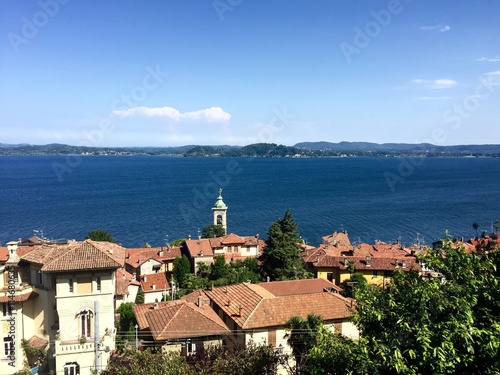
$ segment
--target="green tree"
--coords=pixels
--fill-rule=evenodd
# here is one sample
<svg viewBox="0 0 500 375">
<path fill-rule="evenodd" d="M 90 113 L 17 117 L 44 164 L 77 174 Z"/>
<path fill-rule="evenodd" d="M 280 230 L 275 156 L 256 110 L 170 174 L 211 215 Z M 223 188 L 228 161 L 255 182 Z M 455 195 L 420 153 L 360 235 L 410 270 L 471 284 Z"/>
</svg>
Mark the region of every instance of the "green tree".
<svg viewBox="0 0 500 375">
<path fill-rule="evenodd" d="M 498 374 L 500 370 L 500 321 L 499 254 L 495 253 L 478 256 L 466 253 L 463 249 L 453 249 L 449 240 L 444 239 L 442 249 L 430 249 L 418 259 L 434 271 L 424 278 L 415 271 L 396 271 L 391 282 L 384 290 L 371 286 L 359 291 L 356 295 L 358 302 L 355 320 L 362 334 L 362 341 L 367 349 L 371 361 L 377 364 L 378 371 L 382 374 Z"/>
<path fill-rule="evenodd" d="M 121 332 L 126 331 L 128 330 L 130 325 L 134 326 L 138 323 L 137 322 L 133 308 L 134 304 L 135 303 L 129 302 L 125 303 L 122 303 L 116 311 L 120 316 L 119 325 L 119 329 Z"/>
<path fill-rule="evenodd" d="M 350 297 L 355 298 L 356 291 L 366 288 L 368 284 L 366 279 L 363 274 L 358 272 L 354 272 L 351 277 L 351 278 L 344 281 L 340 285 L 344 290 L 340 293 L 345 297 Z"/>
<path fill-rule="evenodd" d="M 476 234 L 476 238 L 478 238 L 478 232 L 479 224 L 476 222 L 475 221 L 472 225 L 472 228 L 475 230 Z"/>
<path fill-rule="evenodd" d="M 211 265 L 210 279 L 215 280 L 225 278 L 227 277 L 229 271 L 229 267 L 226 263 L 224 255 L 220 255 L 216 257 L 215 257 L 213 262 Z"/>
<path fill-rule="evenodd" d="M 327 328 L 321 326 L 317 332 L 315 345 L 309 350 L 306 363 L 302 369 L 301 375 L 343 375 L 348 374 L 352 375 L 359 374 L 377 374 L 378 370 L 371 361 L 367 354 L 367 350 L 362 340 L 353 340 L 340 334 L 335 334 Z"/>
<path fill-rule="evenodd" d="M 198 373 L 190 366 L 186 363 L 185 359 L 178 354 L 173 352 L 161 353 L 157 353 L 150 350 L 141 351 L 131 350 L 126 350 L 120 355 L 112 356 L 108 364 L 106 369 L 101 372 L 101 375 L 128 375 L 132 374 L 137 375 L 194 375 Z"/>
<path fill-rule="evenodd" d="M 180 238 L 175 240 L 170 243 L 170 246 L 175 247 L 181 246 L 184 241 L 185 243 L 186 239 L 187 238 Z"/>
<path fill-rule="evenodd" d="M 283 219 L 276 220 L 271 226 L 268 232 L 268 238 L 266 241 L 266 245 L 260 258 L 261 262 L 261 271 L 264 278 L 268 277 L 272 280 L 281 280 L 305 278 L 307 274 L 304 269 L 300 253 L 300 247 L 298 244 L 298 239 L 297 224 L 294 220 L 289 210 L 287 210 Z"/>
<path fill-rule="evenodd" d="M 498 232 L 498 229 L 500 225 L 500 219 L 497 218 L 493 223 L 493 227 L 495 228 L 495 232 Z"/>
<path fill-rule="evenodd" d="M 197 354 L 196 362 L 194 365 L 198 374 L 209 375 L 231 374 L 232 375 L 253 375 L 257 374 L 262 375 L 272 375 L 276 374 L 276 367 L 280 359 L 276 354 L 275 349 L 271 346 L 249 344 L 246 348 L 236 348 L 230 351 L 218 346 L 209 347 Z"/>
<path fill-rule="evenodd" d="M 203 238 L 210 238 L 221 237 L 225 236 L 225 229 L 220 225 L 208 225 L 203 228 L 202 237 Z"/>
<path fill-rule="evenodd" d="M 103 229 L 97 229 L 95 230 L 89 231 L 85 239 L 89 239 L 95 241 L 112 242 L 114 244 L 115 240 L 111 234 L 107 231 Z"/>
<path fill-rule="evenodd" d="M 173 263 L 173 275 L 178 285 L 182 288 L 183 288 L 187 277 L 190 273 L 191 267 L 189 260 L 185 255 L 182 255 L 182 257 L 176 258 Z"/>
<path fill-rule="evenodd" d="M 323 324 L 322 318 L 312 313 L 310 313 L 305 320 L 299 316 L 291 317 L 285 324 L 285 329 L 289 331 L 285 336 L 289 345 L 292 349 L 292 353 L 295 359 L 295 369 L 293 373 L 300 374 L 306 362 L 309 351 L 316 345 L 317 335 Z"/>
</svg>

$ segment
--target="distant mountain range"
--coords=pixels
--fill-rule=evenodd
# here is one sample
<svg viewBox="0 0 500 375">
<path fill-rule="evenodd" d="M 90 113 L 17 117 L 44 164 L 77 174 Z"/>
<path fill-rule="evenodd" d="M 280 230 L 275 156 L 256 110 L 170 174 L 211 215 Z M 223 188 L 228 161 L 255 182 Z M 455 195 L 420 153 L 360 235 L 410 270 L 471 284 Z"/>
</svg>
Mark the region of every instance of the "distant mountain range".
<svg viewBox="0 0 500 375">
<path fill-rule="evenodd" d="M 325 142 L 301 142 L 293 146 L 289 146 L 266 143 L 260 143 L 243 146 L 232 146 L 228 145 L 212 146 L 189 145 L 176 147 L 98 147 L 76 146 L 61 144 L 33 145 L 25 144 L 8 144 L 0 143 L 0 155 L 142 155 L 200 157 L 344 157 L 367 156 L 427 156 L 432 157 L 447 156 L 500 157 L 500 145 L 489 144 L 485 145 L 471 145 L 439 146 L 426 143 L 417 144 L 395 143 L 387 143 L 381 144 L 365 142 L 341 142 L 337 143 Z"/>
</svg>

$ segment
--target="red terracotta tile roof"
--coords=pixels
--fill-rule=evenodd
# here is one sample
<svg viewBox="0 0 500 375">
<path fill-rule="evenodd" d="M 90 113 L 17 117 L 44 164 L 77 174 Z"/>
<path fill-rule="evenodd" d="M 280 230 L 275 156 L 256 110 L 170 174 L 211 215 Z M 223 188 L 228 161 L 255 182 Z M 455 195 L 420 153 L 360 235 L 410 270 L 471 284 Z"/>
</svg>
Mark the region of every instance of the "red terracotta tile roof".
<svg viewBox="0 0 500 375">
<path fill-rule="evenodd" d="M 185 244 L 187 249 L 191 257 L 194 258 L 200 256 L 214 256 L 210 242 L 210 239 L 202 238 L 203 239 L 187 240 L 186 239 Z"/>
<path fill-rule="evenodd" d="M 122 268 L 116 270 L 116 283 L 115 294 L 118 295 L 128 295 L 129 293 L 128 289 L 129 285 L 139 285 L 139 282 L 135 280 L 135 279 L 134 275 L 133 275 Z"/>
<path fill-rule="evenodd" d="M 0 296 L 0 303 L 7 303 L 12 301 L 15 302 L 23 302 L 29 299 L 31 299 L 39 296 L 39 294 L 35 292 L 32 291 L 32 292 L 15 295 L 14 299 L 10 298 L 10 297 L 5 291 L 3 296 Z"/>
<path fill-rule="evenodd" d="M 130 248 L 126 250 L 126 258 L 125 262 L 130 266 L 134 268 L 138 268 L 144 263 L 151 259 L 155 260 L 161 263 L 164 263 L 182 256 L 181 252 L 180 247 L 159 247 L 155 248 Z"/>
<path fill-rule="evenodd" d="M 167 302 L 152 303 L 144 304 L 137 304 L 133 305 L 134 313 L 136 317 L 139 328 L 141 330 L 149 329 L 149 324 L 145 318 L 145 314 L 149 311 L 155 310 L 155 304 L 157 309 L 161 309 L 167 307 L 171 301 Z"/>
<path fill-rule="evenodd" d="M 347 232 L 335 232 L 332 234 L 327 236 L 323 236 L 322 238 L 324 242 L 325 243 L 330 244 L 336 246 L 351 246 L 351 243 L 349 238 Z"/>
<path fill-rule="evenodd" d="M 38 246 L 28 253 L 20 257 L 26 261 L 42 265 L 41 270 L 47 272 L 82 270 L 107 269 L 119 268 L 124 265 L 125 255 L 125 248 L 113 243 L 87 240 L 81 242 L 72 242 L 63 246 L 57 245 L 44 245 Z"/>
<path fill-rule="evenodd" d="M 0 262 L 6 262 L 8 260 L 9 256 L 8 248 L 6 247 L 0 247 Z"/>
<path fill-rule="evenodd" d="M 354 265 L 357 270 L 365 269 L 380 270 L 388 271 L 397 269 L 406 270 L 414 269 L 415 270 L 420 270 L 420 267 L 415 257 L 386 258 L 374 257 L 370 258 L 370 265 L 368 265 L 366 257 L 347 257 L 337 256 L 335 257 L 325 256 L 320 258 L 315 262 L 313 263 L 315 267 L 327 267 L 344 269 L 348 269 L 348 262 L 354 262 Z"/>
<path fill-rule="evenodd" d="M 48 340 L 35 336 L 34 336 L 30 338 L 27 343 L 30 347 L 38 349 L 45 349 L 49 343 Z"/>
<path fill-rule="evenodd" d="M 337 293 L 322 292 L 318 293 L 299 294 L 276 296 L 259 285 L 244 283 L 215 288 L 206 292 L 210 299 L 242 329 L 248 329 L 283 325 L 291 316 L 301 316 L 305 318 L 310 313 L 321 315 L 324 320 L 338 320 L 349 319 L 352 315 L 350 310 L 351 302 Z"/>
<path fill-rule="evenodd" d="M 165 307 L 161 309 L 151 310 L 145 313 L 145 318 L 148 323 L 150 331 L 154 339 L 160 341 L 184 338 L 190 338 L 204 336 L 210 336 L 225 335 L 231 333 L 228 328 L 214 311 L 208 305 L 204 305 L 200 308 L 196 304 L 185 301 L 180 301 L 176 302 L 172 301 Z"/>
<path fill-rule="evenodd" d="M 343 291 L 340 287 L 327 280 L 316 278 L 314 279 L 293 280 L 283 281 L 279 281 L 258 283 L 257 285 L 277 296 L 300 294 L 320 293 L 326 290 Z"/>
<path fill-rule="evenodd" d="M 157 273 L 149 274 L 140 276 L 140 280 L 141 289 L 146 293 L 151 292 L 155 292 L 163 290 L 170 290 L 170 286 L 167 279 L 166 275 L 162 271 Z"/>
<path fill-rule="evenodd" d="M 200 289 L 183 296 L 181 299 L 186 301 L 189 302 L 197 304 L 199 301 L 200 296 L 201 298 L 203 303 L 210 304 L 210 300 L 205 291 Z"/>
</svg>

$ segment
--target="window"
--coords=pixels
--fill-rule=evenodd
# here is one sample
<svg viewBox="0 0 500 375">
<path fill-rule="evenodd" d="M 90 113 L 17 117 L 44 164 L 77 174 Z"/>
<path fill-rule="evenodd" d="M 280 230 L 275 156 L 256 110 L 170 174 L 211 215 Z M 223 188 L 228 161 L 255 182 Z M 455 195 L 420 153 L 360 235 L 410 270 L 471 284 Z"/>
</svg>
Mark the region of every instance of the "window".
<svg viewBox="0 0 500 375">
<path fill-rule="evenodd" d="M 80 337 L 91 337 L 91 328 L 92 324 L 91 322 L 93 313 L 89 310 L 82 310 L 79 315 Z"/>
<path fill-rule="evenodd" d="M 39 270 L 38 273 L 38 284 L 41 286 L 43 286 L 44 282 L 44 279 L 42 271 Z"/>
<path fill-rule="evenodd" d="M 378 277 L 378 270 L 373 270 L 372 273 L 372 277 Z"/>
<path fill-rule="evenodd" d="M 188 342 L 186 344 L 186 354 L 187 356 L 191 356 L 196 354 L 196 343 L 192 343 Z"/>
<path fill-rule="evenodd" d="M 64 370 L 64 375 L 79 375 L 80 373 L 80 367 L 78 363 L 77 362 L 74 362 L 70 363 L 66 363 L 63 368 Z"/>
<path fill-rule="evenodd" d="M 73 293 L 74 291 L 74 283 L 73 279 L 69 279 L 69 293 Z"/>
<path fill-rule="evenodd" d="M 59 325 L 59 318 L 57 309 L 57 305 L 55 303 L 53 306 L 54 322 L 55 325 Z"/>
<path fill-rule="evenodd" d="M 90 278 L 83 278 L 77 280 L 77 294 L 91 294 L 92 292 L 92 279 Z"/>
<path fill-rule="evenodd" d="M 96 289 L 99 293 L 101 290 L 101 277 L 97 277 L 96 280 Z"/>
<path fill-rule="evenodd" d="M 15 351 L 14 346 L 14 342 L 12 338 L 10 337 L 4 337 L 4 352 L 5 356 L 8 356 L 14 353 Z"/>
<path fill-rule="evenodd" d="M 12 314 L 12 304 L 7 302 L 8 303 L 2 303 L 2 312 L 4 317 L 7 316 L 11 316 Z"/>
</svg>

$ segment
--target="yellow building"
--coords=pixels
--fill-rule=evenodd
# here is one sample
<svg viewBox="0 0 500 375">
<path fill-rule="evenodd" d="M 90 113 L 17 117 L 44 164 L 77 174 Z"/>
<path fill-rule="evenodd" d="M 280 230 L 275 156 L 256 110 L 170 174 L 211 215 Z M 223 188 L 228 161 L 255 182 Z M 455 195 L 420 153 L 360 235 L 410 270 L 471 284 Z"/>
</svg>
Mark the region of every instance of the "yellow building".
<svg viewBox="0 0 500 375">
<path fill-rule="evenodd" d="M 316 274 L 316 277 L 328 280 L 338 285 L 351 278 L 354 272 L 363 274 L 368 283 L 384 287 L 390 280 L 394 271 L 398 269 L 405 270 L 415 269 L 420 270 L 413 248 L 407 249 L 399 243 L 389 244 L 378 241 L 372 245 L 364 243 L 356 246 L 351 245 L 346 232 L 342 232 L 323 237 L 324 243 L 317 248 L 304 250 L 302 256 L 307 270 Z"/>
<path fill-rule="evenodd" d="M 107 363 L 110 351 L 115 348 L 115 330 L 114 325 L 116 278 L 116 271 L 124 266 L 125 249 L 116 244 L 88 240 L 81 242 L 73 242 L 62 244 L 45 243 L 32 246 L 21 246 L 16 242 L 8 243 L 9 257 L 3 269 L 3 286 L 8 295 L 13 279 L 15 284 L 15 295 L 12 312 L 2 303 L 6 315 L 15 311 L 15 319 L 10 324 L 3 316 L 4 352 L 14 353 L 9 357 L 16 358 L 12 367 L 6 367 L 5 363 L 9 356 L 4 356 L 0 364 L 0 373 L 9 374 L 22 369 L 24 358 L 23 344 L 46 351 L 45 361 L 39 369 L 40 372 L 70 375 L 90 375 L 94 369 L 104 368 Z M 7 324 L 15 326 L 16 334 L 12 341 L 5 341 Z M 38 358 L 26 358 L 31 366 L 35 366 Z"/>
</svg>

